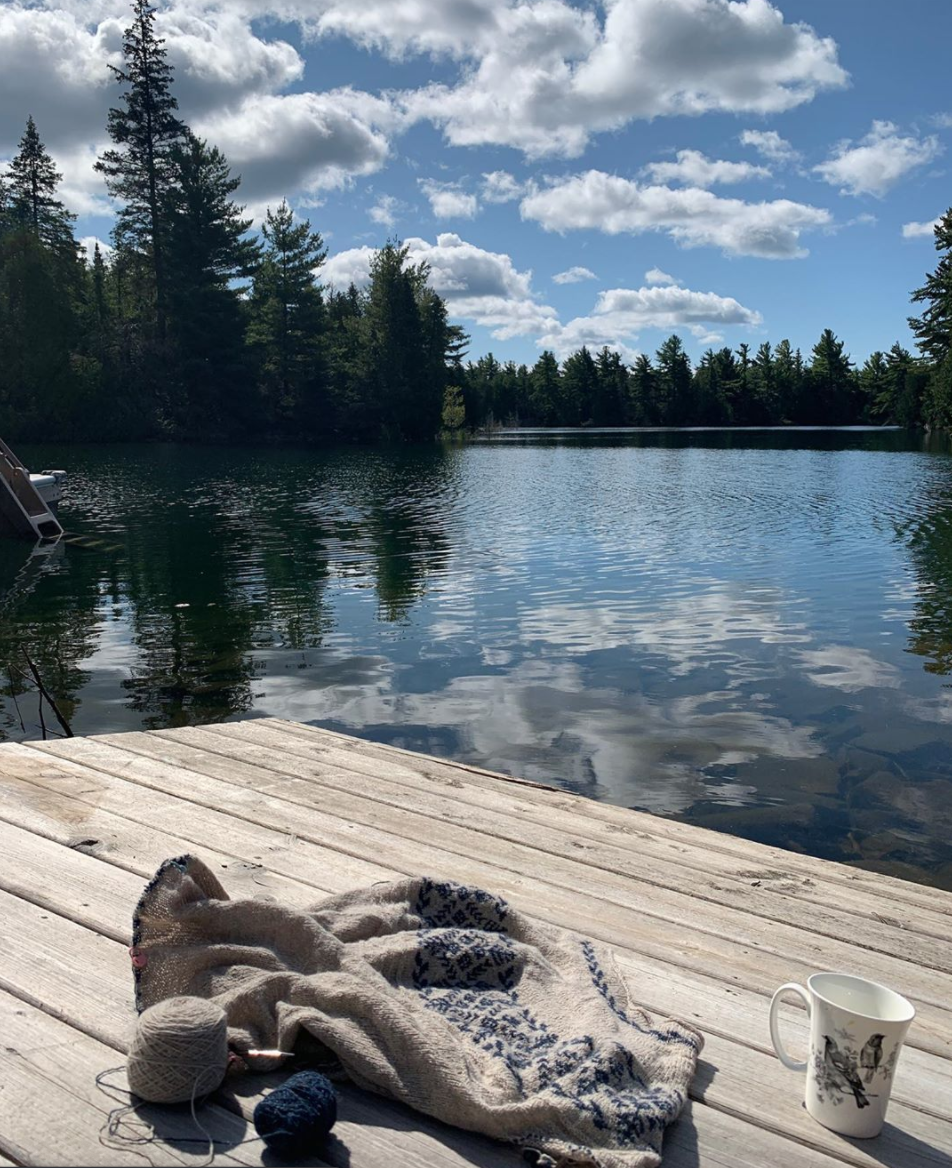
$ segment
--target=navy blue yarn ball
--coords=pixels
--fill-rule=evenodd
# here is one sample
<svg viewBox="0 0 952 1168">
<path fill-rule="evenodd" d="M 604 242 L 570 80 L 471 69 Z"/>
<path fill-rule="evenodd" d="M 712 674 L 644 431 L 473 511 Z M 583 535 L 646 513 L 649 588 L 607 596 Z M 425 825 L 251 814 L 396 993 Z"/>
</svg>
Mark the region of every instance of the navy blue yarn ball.
<svg viewBox="0 0 952 1168">
<path fill-rule="evenodd" d="M 283 1157 L 300 1158 L 312 1153 L 333 1127 L 337 1117 L 337 1098 L 333 1086 L 327 1077 L 315 1071 L 303 1071 L 293 1075 L 256 1105 L 253 1116 L 255 1129 L 270 1150 Z"/>
</svg>

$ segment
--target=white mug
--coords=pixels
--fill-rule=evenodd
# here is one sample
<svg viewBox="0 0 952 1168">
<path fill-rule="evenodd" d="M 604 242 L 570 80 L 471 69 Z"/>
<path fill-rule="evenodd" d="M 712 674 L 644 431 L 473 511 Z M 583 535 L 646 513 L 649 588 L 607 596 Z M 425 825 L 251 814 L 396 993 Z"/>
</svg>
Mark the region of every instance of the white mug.
<svg viewBox="0 0 952 1168">
<path fill-rule="evenodd" d="M 807 979 L 807 989 L 793 982 L 778 988 L 771 1001 L 769 1017 L 770 1033 L 774 1048 L 783 1065 L 795 1071 L 806 1071 L 805 1105 L 809 1114 L 824 1126 L 847 1136 L 866 1138 L 878 1135 L 882 1129 L 900 1049 L 916 1011 L 904 997 L 883 986 L 859 977 L 835 973 L 817 973 Z M 810 1043 L 806 1062 L 797 1062 L 785 1052 L 779 1034 L 777 1013 L 781 997 L 788 992 L 801 996 L 810 1017 Z"/>
</svg>

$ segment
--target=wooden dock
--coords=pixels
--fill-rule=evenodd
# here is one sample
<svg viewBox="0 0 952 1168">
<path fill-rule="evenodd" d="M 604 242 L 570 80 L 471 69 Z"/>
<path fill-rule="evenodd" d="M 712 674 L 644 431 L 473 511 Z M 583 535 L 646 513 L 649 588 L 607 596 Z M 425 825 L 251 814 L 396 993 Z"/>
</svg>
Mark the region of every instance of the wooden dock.
<svg viewBox="0 0 952 1168">
<path fill-rule="evenodd" d="M 117 1149 L 99 1141 L 112 1102 L 95 1086 L 96 1073 L 122 1063 L 134 1016 L 129 955 L 131 912 L 145 882 L 163 859 L 192 851 L 217 870 L 231 895 L 267 895 L 302 906 L 351 887 L 423 872 L 486 886 L 537 917 L 613 944 L 639 1005 L 696 1022 L 707 1038 L 688 1110 L 666 1138 L 664 1168 L 949 1168 L 952 1163 L 952 894 L 610 806 L 476 769 L 271 718 L 205 727 L 0 746 L 0 1165 L 201 1164 L 203 1145 L 163 1144 Z M 849 1141 L 817 1125 L 802 1109 L 802 1078 L 784 1069 L 769 1048 L 766 1007 L 775 987 L 822 969 L 855 972 L 893 986 L 912 1000 L 918 1012 L 899 1066 L 885 1132 L 874 1141 Z M 354 1168 L 444 1168 L 524 1164 L 518 1152 L 438 1123 L 356 1089 L 344 1088 L 336 1143 L 315 1163 Z M 248 1079 L 218 1093 L 201 1117 L 221 1143 L 214 1162 L 261 1164 L 262 1149 L 249 1122 L 261 1080 Z M 188 1113 L 153 1108 L 145 1112 L 163 1135 L 195 1135 Z M 807 1016 L 791 1004 L 784 1017 L 790 1048 L 804 1048 Z"/>
</svg>

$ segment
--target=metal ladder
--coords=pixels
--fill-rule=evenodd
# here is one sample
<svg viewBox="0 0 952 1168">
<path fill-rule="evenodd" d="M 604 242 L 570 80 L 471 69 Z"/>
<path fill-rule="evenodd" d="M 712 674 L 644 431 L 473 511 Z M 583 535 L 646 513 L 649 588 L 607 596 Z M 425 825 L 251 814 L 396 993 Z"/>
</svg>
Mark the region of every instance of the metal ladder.
<svg viewBox="0 0 952 1168">
<path fill-rule="evenodd" d="M 28 470 L 10 448 L 0 438 L 0 521 L 5 521 L 16 534 L 35 539 L 56 539 L 63 535 L 63 530 L 56 517 L 50 510 L 33 485 Z"/>
</svg>

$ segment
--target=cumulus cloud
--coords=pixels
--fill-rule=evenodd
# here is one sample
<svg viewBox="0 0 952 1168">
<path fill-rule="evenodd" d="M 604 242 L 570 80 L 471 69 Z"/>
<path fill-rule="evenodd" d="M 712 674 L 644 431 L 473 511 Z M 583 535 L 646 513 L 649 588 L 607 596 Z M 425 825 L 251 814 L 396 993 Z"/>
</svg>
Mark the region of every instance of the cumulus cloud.
<svg viewBox="0 0 952 1168">
<path fill-rule="evenodd" d="M 784 164 L 798 161 L 800 157 L 799 153 L 792 147 L 791 143 L 782 137 L 775 131 L 744 130 L 739 137 L 741 144 L 755 149 L 764 157 L 778 164 Z"/>
<path fill-rule="evenodd" d="M 98 237 L 90 235 L 82 237 L 78 242 L 85 251 L 88 262 L 92 262 L 95 249 L 97 245 L 104 260 L 110 257 L 114 249 L 112 245 Z"/>
<path fill-rule="evenodd" d="M 717 110 L 771 112 L 809 101 L 817 91 L 846 83 L 833 42 L 804 24 L 788 24 L 769 0 L 608 0 L 596 9 L 558 0 L 361 0 L 228 0 L 170 0 L 158 10 L 157 24 L 175 69 L 175 90 L 184 120 L 218 143 L 249 182 L 246 198 L 254 203 L 283 194 L 312 193 L 377 170 L 387 156 L 391 138 L 422 118 L 441 127 L 452 144 L 498 143 L 517 147 L 531 157 L 580 154 L 594 133 L 624 126 L 634 119 Z M 0 154 L 13 148 L 29 110 L 54 153 L 88 149 L 102 142 L 106 110 L 119 92 L 106 66 L 121 62 L 122 29 L 129 23 L 128 0 L 10 0 L 0 8 Z M 449 61 L 449 81 L 379 96 L 348 89 L 308 91 L 304 58 L 277 30 L 296 23 L 306 38 L 343 37 L 394 58 L 415 54 L 439 55 Z M 482 193 L 487 202 L 512 201 L 533 192 L 505 171 L 486 174 Z M 448 215 L 472 217 L 477 196 L 460 192 L 437 201 Z M 102 198 L 89 173 L 72 181 L 77 200 Z"/>
<path fill-rule="evenodd" d="M 795 258 L 807 254 L 800 242 L 801 233 L 831 224 L 832 216 L 824 209 L 786 200 L 750 203 L 737 199 L 726 199 L 697 188 L 674 189 L 664 186 L 648 186 L 600 171 L 593 170 L 558 181 L 522 200 L 521 215 L 550 231 L 596 229 L 611 234 L 664 231 L 683 247 L 713 246 L 730 255 L 746 255 L 775 259 Z"/>
<path fill-rule="evenodd" d="M 519 200 L 527 191 L 527 184 L 518 181 L 511 173 L 504 171 L 495 171 L 483 174 L 483 181 L 481 189 L 481 194 L 484 202 L 491 203 L 503 203 Z"/>
<path fill-rule="evenodd" d="M 556 274 L 552 278 L 553 282 L 560 285 L 576 283 L 597 278 L 595 273 L 586 267 L 578 266 L 574 266 L 566 270 Z"/>
<path fill-rule="evenodd" d="M 475 217 L 479 209 L 478 199 L 475 195 L 465 192 L 457 183 L 445 183 L 430 179 L 419 180 L 420 186 L 429 201 L 434 216 L 438 218 L 456 218 L 471 219 Z"/>
<path fill-rule="evenodd" d="M 465 241 L 455 233 L 442 233 L 433 245 L 420 237 L 404 240 L 412 263 L 426 262 L 430 269 L 430 284 L 447 302 L 449 312 L 455 318 L 472 321 L 489 329 L 499 340 L 520 336 L 535 336 L 557 325 L 558 317 L 553 308 L 539 303 L 532 289 L 530 271 L 518 271 L 508 254 L 491 252 Z M 374 248 L 362 247 L 340 253 L 329 258 L 321 272 L 328 283 L 340 288 L 353 282 L 359 286 L 367 285 Z"/>
<path fill-rule="evenodd" d="M 771 173 L 768 168 L 749 163 L 710 159 L 697 150 L 684 149 L 677 152 L 675 162 L 657 162 L 649 164 L 643 170 L 655 183 L 675 182 L 690 186 L 705 188 L 717 184 L 729 184 L 770 177 Z"/>
<path fill-rule="evenodd" d="M 518 270 L 508 255 L 479 248 L 453 233 L 439 234 L 434 245 L 418 237 L 406 240 L 411 263 L 424 261 L 430 266 L 432 286 L 446 299 L 451 317 L 486 327 L 498 340 L 523 336 L 532 338 L 538 347 L 552 349 L 561 359 L 584 345 L 594 349 L 606 346 L 619 351 L 628 361 L 638 354 L 633 345 L 644 328 L 684 329 L 708 342 L 719 335 L 710 326 L 756 327 L 763 322 L 760 314 L 730 297 L 668 285 L 631 289 L 617 288 L 600 293 L 590 314 L 563 322 L 554 308 L 540 302 L 532 287 L 532 272 Z M 330 257 L 321 272 L 325 280 L 336 287 L 367 285 L 374 248 L 360 247 Z"/>
<path fill-rule="evenodd" d="M 931 221 L 919 222 L 911 222 L 905 223 L 902 227 L 902 237 L 908 239 L 910 238 L 933 237 L 935 229 L 938 225 L 941 219 L 937 218 Z"/>
<path fill-rule="evenodd" d="M 915 134 L 901 135 L 896 125 L 888 121 L 874 121 L 870 132 L 856 144 L 848 140 L 837 144 L 830 159 L 814 167 L 814 171 L 825 181 L 840 188 L 840 193 L 855 195 L 869 194 L 881 197 L 911 171 L 932 161 L 943 151 L 936 136 L 921 137 Z"/>
<path fill-rule="evenodd" d="M 516 4 L 498 3 L 493 37 L 473 42 L 474 65 L 459 84 L 432 85 L 407 97 L 414 114 L 442 126 L 449 141 L 457 145 L 492 144 L 513 146 L 536 158 L 547 154 L 580 155 L 593 132 L 618 128 L 633 120 L 716 111 L 773 113 L 810 101 L 819 90 L 844 86 L 848 76 L 838 63 L 835 43 L 803 23 L 786 24 L 780 11 L 765 0 L 605 0 L 603 23 L 594 14 L 555 0 Z"/>
<path fill-rule="evenodd" d="M 334 90 L 325 94 L 307 93 L 262 96 L 209 116 L 198 124 L 197 130 L 222 149 L 235 172 L 242 174 L 242 196 L 253 202 L 301 190 L 312 192 L 343 187 L 352 176 L 373 174 L 383 166 L 389 155 L 389 140 L 353 109 L 351 90 Z"/>
<path fill-rule="evenodd" d="M 370 208 L 368 213 L 371 220 L 388 228 L 394 227 L 397 220 L 397 213 L 402 207 L 401 202 L 393 196 L 386 194 L 379 196 L 374 206 Z"/>
<path fill-rule="evenodd" d="M 682 282 L 673 276 L 656 267 L 648 270 L 645 274 L 645 283 L 650 286 L 665 285 L 678 285 Z"/>
<path fill-rule="evenodd" d="M 119 90 L 107 65 L 122 64 L 122 32 L 130 20 L 128 3 L 116 2 L 84 5 L 52 4 L 35 6 L 16 3 L 0 5 L 0 51 L 5 65 L 0 72 L 0 145 L 7 146 L 19 136 L 27 111 L 33 115 L 46 141 L 53 145 L 72 143 L 77 137 L 102 138 L 107 108 L 116 102 Z M 169 61 L 175 69 L 175 91 L 183 117 L 190 121 L 254 93 L 270 93 L 302 78 L 305 62 L 288 42 L 260 38 L 241 15 L 213 6 L 179 4 L 159 9 L 156 31 L 165 38 Z"/>
</svg>

